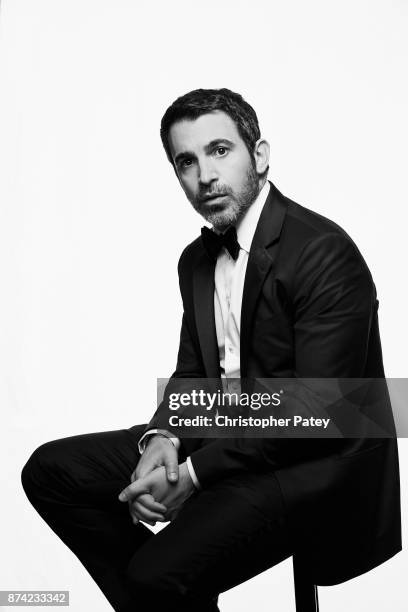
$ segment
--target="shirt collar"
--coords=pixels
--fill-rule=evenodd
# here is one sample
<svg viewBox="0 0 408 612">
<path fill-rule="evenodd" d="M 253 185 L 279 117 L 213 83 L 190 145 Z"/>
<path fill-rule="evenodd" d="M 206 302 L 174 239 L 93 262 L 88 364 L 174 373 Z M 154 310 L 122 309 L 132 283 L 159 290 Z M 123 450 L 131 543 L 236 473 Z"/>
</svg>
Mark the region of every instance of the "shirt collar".
<svg viewBox="0 0 408 612">
<path fill-rule="evenodd" d="M 236 226 L 237 233 L 237 237 L 240 247 L 249 253 L 251 245 L 260 216 L 270 190 L 270 186 L 269 181 L 266 181 L 254 202 L 248 209 L 242 218 L 238 222 Z"/>
</svg>

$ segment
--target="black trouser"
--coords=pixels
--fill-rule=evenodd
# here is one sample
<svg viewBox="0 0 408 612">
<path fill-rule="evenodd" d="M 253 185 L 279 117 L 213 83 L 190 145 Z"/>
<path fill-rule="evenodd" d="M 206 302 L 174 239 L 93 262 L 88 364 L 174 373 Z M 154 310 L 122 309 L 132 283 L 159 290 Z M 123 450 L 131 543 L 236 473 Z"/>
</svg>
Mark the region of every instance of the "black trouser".
<svg viewBox="0 0 408 612">
<path fill-rule="evenodd" d="M 219 482 L 189 498 L 175 519 L 155 536 L 145 525 L 132 523 L 127 504 L 117 501 L 118 494 L 130 481 L 130 476 L 139 459 L 137 444 L 145 425 L 114 431 L 79 435 L 45 443 L 35 450 L 22 471 L 22 483 L 30 502 L 52 529 L 75 554 L 99 586 L 115 610 L 122 612 L 134 612 L 138 610 L 165 611 L 211 612 L 217 610 L 216 595 L 233 587 L 287 558 L 293 551 L 286 525 L 279 486 L 273 473 L 256 474 L 247 472 Z"/>
</svg>

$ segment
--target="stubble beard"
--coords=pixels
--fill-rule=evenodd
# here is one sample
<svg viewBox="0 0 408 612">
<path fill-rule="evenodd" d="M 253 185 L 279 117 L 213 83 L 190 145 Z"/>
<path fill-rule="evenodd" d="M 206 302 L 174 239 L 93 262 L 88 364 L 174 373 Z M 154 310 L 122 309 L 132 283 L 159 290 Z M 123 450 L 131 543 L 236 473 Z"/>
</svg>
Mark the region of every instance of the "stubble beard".
<svg viewBox="0 0 408 612">
<path fill-rule="evenodd" d="M 229 225 L 235 225 L 238 221 L 253 203 L 258 195 L 259 191 L 259 178 L 255 168 L 255 164 L 253 162 L 247 171 L 245 182 L 241 190 L 238 194 L 233 193 L 230 189 L 225 186 L 221 191 L 229 196 L 230 200 L 229 206 L 221 205 L 214 205 L 211 209 L 206 207 L 202 202 L 195 200 L 191 203 L 197 212 L 218 231 L 224 231 Z"/>
</svg>

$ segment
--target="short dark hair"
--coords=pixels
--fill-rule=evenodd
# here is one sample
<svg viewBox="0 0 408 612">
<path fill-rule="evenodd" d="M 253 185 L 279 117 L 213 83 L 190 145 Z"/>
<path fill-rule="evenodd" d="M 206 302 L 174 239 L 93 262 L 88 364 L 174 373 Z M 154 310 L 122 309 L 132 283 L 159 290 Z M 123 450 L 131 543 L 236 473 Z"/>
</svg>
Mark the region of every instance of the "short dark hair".
<svg viewBox="0 0 408 612">
<path fill-rule="evenodd" d="M 215 111 L 224 111 L 235 123 L 239 133 L 251 155 L 253 155 L 256 141 L 261 137 L 257 115 L 251 105 L 245 101 L 241 95 L 226 88 L 219 89 L 196 89 L 177 98 L 166 111 L 161 121 L 160 135 L 168 159 L 173 165 L 168 137 L 171 126 L 178 121 L 184 119 L 196 120 L 201 115 Z"/>
</svg>

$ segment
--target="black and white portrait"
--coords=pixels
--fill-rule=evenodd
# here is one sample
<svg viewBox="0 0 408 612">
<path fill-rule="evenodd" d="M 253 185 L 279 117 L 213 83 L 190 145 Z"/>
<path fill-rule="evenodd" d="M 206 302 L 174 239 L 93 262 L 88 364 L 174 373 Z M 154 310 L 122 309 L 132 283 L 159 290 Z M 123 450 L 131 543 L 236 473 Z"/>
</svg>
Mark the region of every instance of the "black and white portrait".
<svg viewBox="0 0 408 612">
<path fill-rule="evenodd" d="M 0 193 L 0 401 L 2 417 L 0 456 L 2 491 L 0 606 L 27 602 L 37 592 L 68 592 L 72 612 L 101 611 L 243 612 L 248 609 L 308 612 L 347 610 L 406 611 L 404 532 L 408 521 L 405 486 L 408 462 L 404 416 L 406 364 L 406 160 L 408 88 L 406 82 L 408 5 L 404 2 L 240 1 L 188 3 L 76 0 L 71 2 L 3 0 L 0 9 Z M 327 430 L 326 434 L 294 439 L 259 433 L 262 412 L 256 404 L 246 424 L 258 426 L 254 435 L 203 434 L 206 425 L 221 424 L 219 407 L 189 410 L 185 399 L 198 379 L 207 389 L 254 390 L 247 381 L 260 380 L 263 391 L 273 381 L 330 381 L 375 380 L 375 386 L 358 387 L 319 413 L 312 394 L 282 405 L 268 425 Z M 352 395 L 365 419 L 376 414 L 374 431 L 339 436 Z M 271 404 L 280 404 L 285 384 L 280 382 Z M 241 404 L 227 413 L 237 421 Z"/>
</svg>

